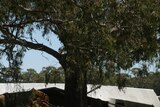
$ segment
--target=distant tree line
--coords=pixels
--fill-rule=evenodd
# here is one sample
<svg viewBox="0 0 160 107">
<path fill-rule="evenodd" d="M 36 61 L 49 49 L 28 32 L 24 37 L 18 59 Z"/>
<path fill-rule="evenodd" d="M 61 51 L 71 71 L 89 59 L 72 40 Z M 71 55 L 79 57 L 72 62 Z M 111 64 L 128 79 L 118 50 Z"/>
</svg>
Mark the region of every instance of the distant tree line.
<svg viewBox="0 0 160 107">
<path fill-rule="evenodd" d="M 149 64 L 148 66 L 145 62 L 141 64 L 139 64 L 139 67 L 133 67 L 129 69 L 125 70 L 127 71 L 112 69 L 112 68 L 105 71 L 101 73 L 98 70 L 94 69 L 93 69 L 92 73 L 88 73 L 88 84 L 99 84 L 108 85 L 119 86 L 120 89 L 124 87 L 128 87 L 143 88 L 152 89 L 157 93 L 155 94 L 160 95 L 160 71 L 158 65 L 155 69 L 155 71 L 151 71 L 151 69 L 149 69 Z"/>
<path fill-rule="evenodd" d="M 143 66 L 139 68 L 137 67 L 133 68 L 129 70 L 128 69 L 128 74 L 127 72 L 123 73 L 119 73 L 113 72 L 110 73 L 106 72 L 105 75 L 104 79 L 103 84 L 108 85 L 118 85 L 130 87 L 141 88 L 153 89 L 157 95 L 160 95 L 160 72 L 157 68 L 157 70 L 153 72 L 154 71 L 149 71 L 148 67 L 145 65 L 141 65 Z"/>
<path fill-rule="evenodd" d="M 6 68 L 2 68 L 1 71 L 0 76 L 1 74 L 0 78 L 0 82 L 3 83 L 7 83 L 5 82 L 10 83 L 14 82 L 29 83 L 60 83 L 64 82 L 64 76 L 63 69 L 61 67 L 57 68 L 56 68 L 52 66 L 47 66 L 49 67 L 43 67 L 43 69 L 39 72 L 38 73 L 35 69 L 31 68 L 27 69 L 27 71 L 22 71 L 21 73 L 20 69 L 15 69 L 18 71 L 16 71 L 16 75 L 11 74 L 14 72 L 12 69 Z M 18 81 L 14 81 L 16 80 L 13 78 L 17 78 Z"/>
<path fill-rule="evenodd" d="M 127 72 L 124 73 L 116 72 L 111 69 L 109 70 L 111 71 L 103 72 L 103 76 L 102 73 L 101 74 L 98 70 L 94 69 L 91 72 L 93 73 L 88 72 L 87 77 L 88 77 L 87 82 L 89 84 L 93 84 L 114 85 L 127 86 L 132 87 L 143 88 L 154 89 L 157 95 L 160 95 L 160 73 L 158 70 L 154 72 L 150 72 L 148 69 L 148 67 L 144 64 L 143 66 L 139 68 L 137 67 L 131 69 Z M 41 71 L 39 72 L 38 73 L 35 69 L 31 68 L 26 71 L 21 72 L 20 69 L 16 68 L 12 69 L 6 68 L 1 68 L 0 77 L 0 82 L 3 83 L 21 82 L 22 83 L 64 83 L 64 72 L 62 68 L 61 67 L 57 68 L 52 66 L 47 66 L 49 67 L 43 67 Z M 15 70 L 14 72 L 12 71 Z"/>
</svg>

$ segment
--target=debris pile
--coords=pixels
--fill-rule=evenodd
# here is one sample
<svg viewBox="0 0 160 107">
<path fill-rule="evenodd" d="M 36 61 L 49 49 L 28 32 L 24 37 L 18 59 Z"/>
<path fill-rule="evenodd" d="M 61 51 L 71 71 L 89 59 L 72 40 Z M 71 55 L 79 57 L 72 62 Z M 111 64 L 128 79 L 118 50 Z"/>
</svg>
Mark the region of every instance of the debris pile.
<svg viewBox="0 0 160 107">
<path fill-rule="evenodd" d="M 52 107 L 52 106 L 49 102 L 49 97 L 47 96 L 48 95 L 40 91 L 33 88 L 31 91 L 20 92 L 12 93 L 6 93 L 2 95 L 0 95 L 0 107 Z"/>
<path fill-rule="evenodd" d="M 40 91 L 34 89 L 30 90 L 33 92 L 34 98 L 31 104 L 29 104 L 31 105 L 27 107 L 52 107 L 50 103 L 49 102 L 49 97 L 44 93 Z"/>
</svg>

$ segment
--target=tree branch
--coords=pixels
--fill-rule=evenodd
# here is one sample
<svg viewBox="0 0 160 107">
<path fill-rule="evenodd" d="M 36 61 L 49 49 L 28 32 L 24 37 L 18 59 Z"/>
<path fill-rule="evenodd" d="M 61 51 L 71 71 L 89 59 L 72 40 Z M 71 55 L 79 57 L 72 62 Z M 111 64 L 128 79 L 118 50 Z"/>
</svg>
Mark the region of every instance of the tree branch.
<svg viewBox="0 0 160 107">
<path fill-rule="evenodd" d="M 24 22 L 18 23 L 6 24 L 2 24 L 0 27 L 6 28 L 7 27 L 18 27 L 22 28 L 28 24 L 36 23 L 45 22 L 52 22 L 50 23 L 58 25 L 63 23 L 63 21 L 58 19 L 38 19 L 40 20 L 36 20 Z"/>
<path fill-rule="evenodd" d="M 64 61 L 62 59 L 62 55 L 58 53 L 58 52 L 53 49 L 42 44 L 37 43 L 36 45 L 35 43 L 20 39 L 0 39 L 0 44 L 14 44 L 26 47 L 37 50 L 46 52 L 47 53 L 51 55 L 57 59 L 63 67 L 63 63 Z"/>
<path fill-rule="evenodd" d="M 19 2 L 15 0 L 11 0 L 11 3 L 15 5 L 13 6 L 16 6 L 21 10 L 28 12 L 35 13 L 45 13 L 43 12 L 48 13 L 55 13 L 57 11 L 54 9 L 51 11 L 41 10 L 37 10 L 30 8 L 28 8 L 24 6 L 21 4 L 19 4 Z M 30 3 L 31 3 L 31 2 L 30 1 Z"/>
</svg>

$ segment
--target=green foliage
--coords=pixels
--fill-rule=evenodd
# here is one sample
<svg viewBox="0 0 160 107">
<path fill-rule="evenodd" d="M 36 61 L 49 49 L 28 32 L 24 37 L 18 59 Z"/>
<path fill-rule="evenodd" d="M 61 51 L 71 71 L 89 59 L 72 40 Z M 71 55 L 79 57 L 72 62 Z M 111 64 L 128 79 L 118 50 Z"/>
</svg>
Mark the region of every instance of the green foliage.
<svg viewBox="0 0 160 107">
<path fill-rule="evenodd" d="M 47 66 L 49 67 L 44 67 L 39 73 L 33 69 L 32 68 L 28 69 L 27 70 L 26 72 L 22 72 L 21 77 L 21 82 L 26 83 L 64 83 L 64 73 L 62 69 L 60 68 L 56 68 L 52 66 Z"/>
<path fill-rule="evenodd" d="M 38 72 L 35 70 L 31 68 L 29 69 L 26 70 L 28 71 L 23 71 L 23 72 L 19 69 L 3 68 L 1 69 L 0 76 L 0 83 L 11 83 L 15 82 L 26 83 L 64 83 L 64 72 L 62 68 L 60 67 L 61 68 L 56 68 L 52 66 L 47 66 L 49 67 L 44 67 L 42 71 Z"/>
<path fill-rule="evenodd" d="M 27 72 L 23 72 L 22 75 L 22 82 L 30 82 L 28 83 L 32 82 L 35 82 L 35 80 L 37 77 L 37 72 L 33 69 L 27 69 Z"/>
<path fill-rule="evenodd" d="M 121 67 L 126 69 L 132 65 L 134 61 L 145 60 L 154 56 L 157 48 L 158 47 L 156 43 L 157 36 L 157 32 L 155 31 L 159 29 L 159 0 L 136 1 L 138 0 L 129 1 L 119 1 L 113 0 L 107 1 L 103 0 L 97 1 L 67 1 L 63 0 L 54 2 L 49 0 L 45 4 L 43 0 L 35 1 L 7 1 L 1 0 L 1 8 L 4 3 L 8 5 L 0 11 L 3 21 L 1 21 L 2 25 L 1 30 L 3 30 L 6 26 L 8 30 L 13 29 L 13 33 L 14 32 L 18 33 L 16 38 L 25 38 L 24 33 L 32 34 L 36 25 L 37 29 L 42 29 L 44 35 L 52 31 L 58 35 L 59 39 L 63 44 L 66 52 L 75 54 L 77 53 L 73 52 L 75 49 L 82 54 L 85 59 L 89 60 L 85 62 L 91 61 L 95 62 L 95 61 L 99 60 L 99 57 L 105 57 L 103 58 L 106 62 L 111 61 L 117 63 L 118 67 Z M 2 33 L 2 37 L 6 37 L 3 31 Z M 31 34 L 30 39 L 34 41 Z M 72 58 L 73 59 L 68 58 L 68 60 L 77 60 Z M 4 15 L 5 11 L 7 13 Z"/>
<path fill-rule="evenodd" d="M 130 78 L 127 85 L 132 87 L 145 88 L 154 89 L 154 90 L 158 96 L 159 94 L 160 96 L 160 83 L 159 85 L 160 79 L 160 73 L 158 72 L 154 72 L 156 73 L 151 73 L 146 77 L 136 77 Z"/>
<path fill-rule="evenodd" d="M 105 75 L 105 76 L 103 84 L 108 85 L 112 85 L 116 86 L 115 85 L 131 87 L 140 88 L 145 88 L 152 89 L 157 93 L 155 94 L 160 95 L 160 83 L 159 85 L 160 79 L 160 72 L 156 71 L 153 72 L 149 71 L 149 67 L 144 64 L 142 66 L 138 68 L 139 67 L 132 68 L 130 72 L 129 70 L 128 73 L 122 73 L 118 74 L 115 72 L 111 73 L 113 74 L 107 75 L 109 74 Z M 121 86 L 120 88 L 122 88 Z"/>
<path fill-rule="evenodd" d="M 39 73 L 42 74 L 44 77 L 44 82 L 47 83 L 60 83 L 64 82 L 64 74 L 63 70 L 60 69 L 62 68 L 58 68 L 58 69 L 52 66 L 47 66 L 49 67 L 44 67 L 42 71 Z"/>
<path fill-rule="evenodd" d="M 9 68 L 11 67 L 7 68 L 4 67 L 0 69 L 1 70 L 0 74 L 1 78 L 0 76 L 0 82 L 4 83 L 7 82 L 15 82 L 13 83 L 17 82 L 16 83 L 21 81 L 21 77 L 20 68 L 16 67 Z"/>
</svg>

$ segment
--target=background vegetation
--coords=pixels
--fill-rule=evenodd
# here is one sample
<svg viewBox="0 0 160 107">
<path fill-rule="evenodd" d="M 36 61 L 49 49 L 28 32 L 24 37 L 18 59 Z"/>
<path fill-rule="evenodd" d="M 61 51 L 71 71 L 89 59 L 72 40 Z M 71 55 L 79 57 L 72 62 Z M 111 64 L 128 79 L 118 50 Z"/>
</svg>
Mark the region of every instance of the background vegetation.
<svg viewBox="0 0 160 107">
<path fill-rule="evenodd" d="M 112 85 L 114 86 L 119 84 L 122 83 L 129 87 L 144 88 L 152 89 L 157 93 L 155 94 L 160 95 L 160 73 L 157 68 L 157 70 L 153 72 L 149 71 L 148 67 L 145 65 L 144 65 L 140 68 L 136 67 L 131 69 L 128 71 L 123 73 L 111 72 L 104 72 L 103 77 L 103 82 L 101 78 L 100 80 L 99 77 L 98 72 L 94 71 L 91 71 L 95 73 L 89 74 L 88 75 L 88 79 L 87 83 L 90 84 L 95 84 L 108 85 Z M 20 71 L 18 77 L 19 78 L 18 82 L 23 83 L 62 83 L 66 82 L 64 81 L 65 77 L 63 69 L 61 67 L 57 68 L 52 66 L 47 66 L 49 67 L 45 67 L 39 72 L 31 68 L 26 71 Z M 0 83 L 11 83 L 15 82 L 14 76 L 13 75 L 9 69 L 10 68 L 4 68 L 6 69 L 2 69 L 3 71 L 3 75 L 1 72 L 0 77 Z"/>
</svg>

